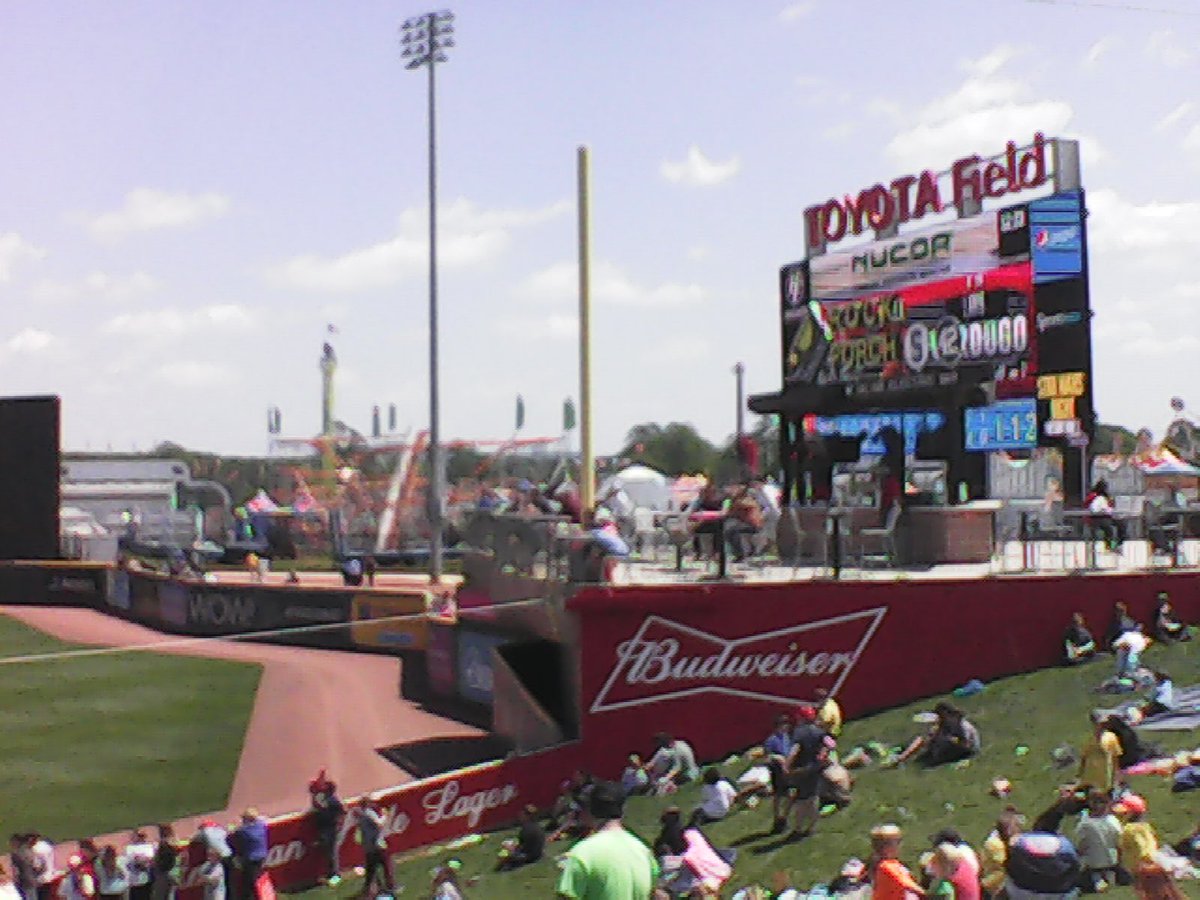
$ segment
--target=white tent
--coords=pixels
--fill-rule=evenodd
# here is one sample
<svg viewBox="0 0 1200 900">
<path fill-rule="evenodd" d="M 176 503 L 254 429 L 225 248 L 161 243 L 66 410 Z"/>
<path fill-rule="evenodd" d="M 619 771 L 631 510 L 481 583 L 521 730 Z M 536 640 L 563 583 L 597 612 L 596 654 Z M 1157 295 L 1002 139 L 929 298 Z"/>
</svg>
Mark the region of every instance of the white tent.
<svg viewBox="0 0 1200 900">
<path fill-rule="evenodd" d="M 615 490 L 623 491 L 627 495 L 634 506 L 654 510 L 667 510 L 672 496 L 669 479 L 661 473 L 649 467 L 635 464 L 628 467 L 611 476 L 602 483 L 597 494 L 598 499 Z"/>
</svg>

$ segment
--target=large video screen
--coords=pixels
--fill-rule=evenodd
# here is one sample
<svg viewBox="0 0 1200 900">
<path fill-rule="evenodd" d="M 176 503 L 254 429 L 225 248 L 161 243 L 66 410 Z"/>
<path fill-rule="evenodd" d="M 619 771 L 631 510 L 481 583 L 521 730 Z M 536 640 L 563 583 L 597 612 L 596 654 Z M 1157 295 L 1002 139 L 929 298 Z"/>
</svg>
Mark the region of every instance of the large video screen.
<svg viewBox="0 0 1200 900">
<path fill-rule="evenodd" d="M 783 267 L 781 274 L 784 383 L 820 387 L 825 418 L 914 401 L 924 408 L 946 407 L 951 388 L 983 386 L 989 399 L 1031 401 L 1039 397 L 1039 375 L 1090 370 L 1090 333 L 1086 281 L 1082 191 L 1068 191 Z M 1091 414 L 1090 389 L 1084 397 L 1043 397 L 1035 408 L 1034 442 L 1068 434 Z M 1030 445 L 1030 418 L 1022 416 L 1018 435 L 985 438 L 977 429 L 970 449 L 1024 449 Z M 995 428 L 1000 412 L 986 421 Z M 1062 422 L 1064 416 L 1076 416 L 1074 424 Z"/>
<path fill-rule="evenodd" d="M 975 381 L 1029 380 L 1033 374 L 1032 273 L 1028 262 L 843 300 L 809 301 L 793 318 L 794 329 L 786 353 L 789 379 L 842 388 L 846 395 L 950 386 L 965 378 Z"/>
</svg>

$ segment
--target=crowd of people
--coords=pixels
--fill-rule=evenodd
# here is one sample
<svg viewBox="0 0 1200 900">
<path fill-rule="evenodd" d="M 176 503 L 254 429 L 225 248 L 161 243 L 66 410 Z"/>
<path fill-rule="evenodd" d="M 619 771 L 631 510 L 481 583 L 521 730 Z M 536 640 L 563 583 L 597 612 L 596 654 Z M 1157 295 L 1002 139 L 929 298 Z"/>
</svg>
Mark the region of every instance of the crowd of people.
<svg viewBox="0 0 1200 900">
<path fill-rule="evenodd" d="M 983 736 L 961 708 L 945 700 L 917 719 L 928 724 L 924 732 L 897 746 L 838 747 L 844 721 L 837 699 L 821 691 L 814 702 L 780 713 L 750 758 L 751 767 L 733 782 L 716 767 L 701 767 L 688 740 L 666 733 L 656 734 L 649 758 L 631 753 L 619 780 L 609 782 L 577 770 L 548 811 L 524 808 L 516 835 L 502 844 L 495 869 L 512 871 L 542 860 L 558 840 L 572 843 L 559 860 L 556 891 L 565 900 L 658 900 L 720 897 L 734 878 L 738 851 L 715 844 L 705 829 L 743 809 L 770 801 L 773 833 L 785 842 L 805 840 L 830 816 L 854 802 L 854 770 L 877 763 L 882 771 L 913 764 L 931 768 L 965 764 L 983 750 Z M 911 868 L 902 861 L 903 831 L 896 824 L 883 823 L 869 833 L 870 856 L 848 859 L 820 889 L 828 896 L 890 900 L 935 897 L 939 900 L 1056 900 L 1130 884 L 1142 900 L 1181 900 L 1176 879 L 1200 872 L 1200 828 L 1167 844 L 1150 822 L 1149 804 L 1127 782 L 1131 774 L 1170 774 L 1178 791 L 1200 789 L 1200 753 L 1167 756 L 1138 736 L 1136 725 L 1176 710 L 1174 683 L 1166 671 L 1143 665 L 1149 644 L 1189 641 L 1192 632 L 1160 593 L 1149 628 L 1142 627 L 1119 602 L 1102 640 L 1096 640 L 1083 615 L 1075 613 L 1063 636 L 1064 664 L 1078 667 L 1111 652 L 1116 672 L 1100 689 L 1135 694 L 1117 707 L 1092 711 L 1090 734 L 1077 753 L 1056 751 L 1056 764 L 1075 764 L 1074 776 L 1031 821 L 1013 804 L 1003 807 L 990 833 L 975 847 L 951 827 L 937 832 Z M 83 840 L 63 871 L 56 871 L 53 844 L 34 832 L 11 835 L 8 872 L 0 868 L 0 896 L 29 900 L 172 900 L 187 867 L 206 900 L 269 900 L 273 893 L 263 867 L 269 851 L 267 822 L 251 808 L 228 828 L 206 819 L 190 840 L 180 840 L 169 825 L 158 825 L 156 841 L 137 829 L 124 848 Z M 376 797 L 345 805 L 324 770 L 309 783 L 310 807 L 324 883 L 335 887 L 341 880 L 338 843 L 348 821 L 363 853 L 361 898 L 392 900 L 397 893 L 383 815 Z M 637 794 L 664 799 L 657 836 L 647 843 L 624 825 L 625 802 Z M 462 882 L 460 862 L 451 859 L 433 869 L 429 896 L 436 900 L 464 900 L 471 886 Z M 794 900 L 810 894 L 780 873 L 767 885 L 743 887 L 736 900 Z M 673 801 L 681 787 L 698 784 L 699 802 L 688 810 Z M 997 779 L 991 791 L 1005 799 L 1012 785 Z"/>
<path fill-rule="evenodd" d="M 206 900 L 261 900 L 263 868 L 268 848 L 267 820 L 252 808 L 245 810 L 239 822 L 226 828 L 211 820 L 203 821 L 191 841 L 178 838 L 171 824 L 158 824 L 154 841 L 146 830 L 134 830 L 121 851 L 112 843 L 101 846 L 89 838 L 78 841 L 78 851 L 68 858 L 65 871 L 56 867 L 53 843 L 39 833 L 20 833 L 10 836 L 10 894 L 25 900 L 170 900 L 180 884 L 185 866 L 192 862 L 198 869 L 198 880 Z M 200 859 L 188 858 L 193 846 Z"/>
<path fill-rule="evenodd" d="M 1142 655 L 1150 642 L 1189 641 L 1191 633 L 1162 594 L 1147 633 L 1119 603 L 1102 645 L 1092 636 L 1082 615 L 1075 615 L 1065 635 L 1065 662 L 1077 666 L 1109 650 L 1118 673 L 1146 693 L 1115 710 L 1095 710 L 1089 736 L 1077 754 L 1058 761 L 1075 764 L 1075 775 L 1031 820 L 1012 804 L 1003 807 L 991 832 L 975 847 L 952 827 L 936 832 L 911 868 L 902 862 L 904 833 L 897 824 L 881 824 L 869 833 L 870 856 L 848 859 L 825 884 L 800 888 L 781 871 L 768 884 L 742 887 L 735 900 L 798 900 L 815 892 L 825 896 L 895 900 L 935 897 L 945 900 L 1055 900 L 1131 885 L 1142 900 L 1181 900 L 1177 879 L 1200 873 L 1200 828 L 1167 844 L 1151 824 L 1148 801 L 1130 789 L 1130 774 L 1184 772 L 1200 788 L 1200 752 L 1168 758 L 1138 737 L 1135 726 L 1147 717 L 1172 711 L 1173 684 L 1165 671 L 1145 668 Z M 940 702 L 928 716 L 928 730 L 893 750 L 862 748 L 838 752 L 841 712 L 833 698 L 825 697 L 778 717 L 760 747 L 751 753 L 755 765 L 733 784 L 717 768 L 700 769 L 688 742 L 663 733 L 655 737 L 655 754 L 647 761 L 633 754 L 618 784 L 598 781 L 578 771 L 566 785 L 551 815 L 551 831 L 538 845 L 539 858 L 548 842 L 566 838 L 579 840 L 562 858 L 557 895 L 568 900 L 720 897 L 734 878 L 738 852 L 710 841 L 706 827 L 743 807 L 771 799 L 774 835 L 788 832 L 784 840 L 804 840 L 826 817 L 852 802 L 852 769 L 878 762 L 881 767 L 965 765 L 984 745 L 978 729 L 954 703 Z M 644 843 L 623 826 L 621 798 L 639 794 L 666 797 L 657 837 Z M 670 800 L 680 786 L 700 780 L 700 804 L 689 812 Z M 996 797 L 1007 797 L 1012 785 L 1000 779 L 992 786 Z"/>
</svg>

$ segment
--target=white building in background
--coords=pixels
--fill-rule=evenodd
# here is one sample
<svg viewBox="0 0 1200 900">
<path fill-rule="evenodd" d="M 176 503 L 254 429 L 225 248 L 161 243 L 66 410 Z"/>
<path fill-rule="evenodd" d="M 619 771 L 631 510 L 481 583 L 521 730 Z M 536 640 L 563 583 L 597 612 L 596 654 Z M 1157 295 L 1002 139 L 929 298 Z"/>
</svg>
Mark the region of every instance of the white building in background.
<svg viewBox="0 0 1200 900">
<path fill-rule="evenodd" d="M 135 536 L 140 540 L 159 541 L 186 547 L 198 539 L 209 538 L 224 543 L 231 520 L 231 499 L 225 487 L 214 481 L 193 479 L 188 464 L 171 459 L 92 458 L 63 460 L 60 493 L 62 507 L 71 508 L 76 519 L 79 511 L 87 514 L 111 536 Z"/>
</svg>

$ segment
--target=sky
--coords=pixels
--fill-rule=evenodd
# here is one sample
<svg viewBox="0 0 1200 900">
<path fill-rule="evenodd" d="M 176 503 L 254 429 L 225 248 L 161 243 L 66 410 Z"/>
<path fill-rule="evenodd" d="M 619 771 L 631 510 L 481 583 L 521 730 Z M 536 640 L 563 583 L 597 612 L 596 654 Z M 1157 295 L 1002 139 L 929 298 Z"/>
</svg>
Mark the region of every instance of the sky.
<svg viewBox="0 0 1200 900">
<path fill-rule="evenodd" d="M 614 453 L 635 423 L 689 421 L 712 441 L 735 428 L 735 362 L 745 363 L 748 394 L 780 386 L 778 266 L 803 257 L 803 208 L 881 181 L 1030 140 L 1035 132 L 1080 139 L 1088 194 L 1096 404 L 1101 420 L 1163 432 L 1172 395 L 1200 408 L 1200 93 L 1200 3 L 1195 0 L 806 0 L 543 2 L 461 0 L 454 5 L 455 45 L 437 70 L 441 431 L 446 438 L 501 439 L 512 435 L 516 394 L 525 397 L 527 436 L 557 436 L 564 397 L 578 395 L 575 184 L 577 146 L 592 153 L 594 422 L 597 450 Z M 336 417 L 368 432 L 372 405 L 397 404 L 401 430 L 428 425 L 427 73 L 405 70 L 398 46 L 401 22 L 428 9 L 401 2 L 69 0 L 8 5 L 0 45 L 4 137 L 0 171 L 0 394 L 61 394 L 65 450 L 146 450 L 162 440 L 222 453 L 264 453 L 268 406 L 280 407 L 284 435 L 305 438 L 320 429 L 320 344 L 331 336 L 339 357 Z"/>
</svg>

